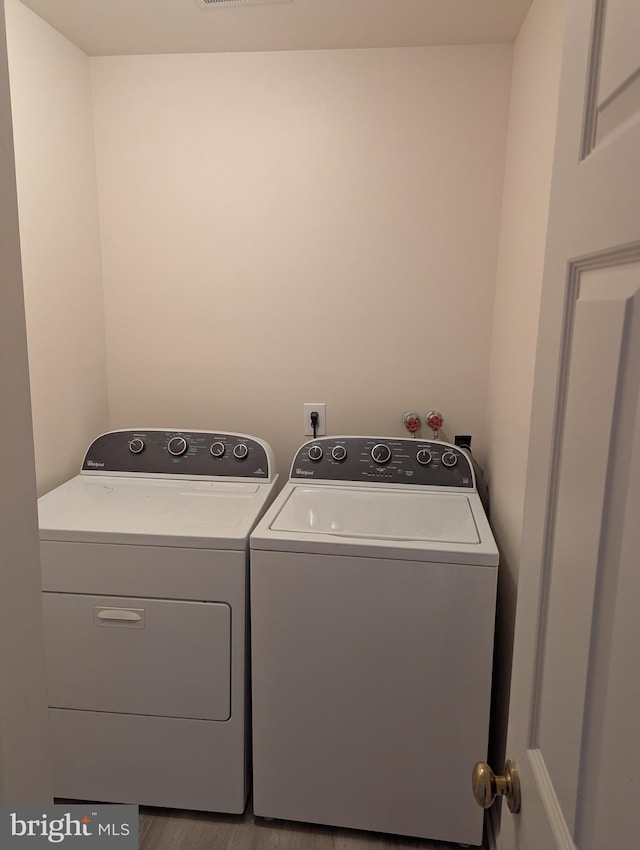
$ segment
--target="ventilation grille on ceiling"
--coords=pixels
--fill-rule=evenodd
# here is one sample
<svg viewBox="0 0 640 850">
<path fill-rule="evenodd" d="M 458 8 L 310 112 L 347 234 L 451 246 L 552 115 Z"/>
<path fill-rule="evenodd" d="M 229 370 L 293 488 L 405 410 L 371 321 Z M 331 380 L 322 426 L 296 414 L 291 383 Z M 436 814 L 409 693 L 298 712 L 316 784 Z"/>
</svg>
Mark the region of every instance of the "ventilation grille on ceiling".
<svg viewBox="0 0 640 850">
<path fill-rule="evenodd" d="M 217 6 L 225 6 L 234 5 L 238 6 L 247 5 L 278 4 L 289 3 L 294 0 L 196 0 L 197 4 L 202 7 L 205 8 Z"/>
</svg>

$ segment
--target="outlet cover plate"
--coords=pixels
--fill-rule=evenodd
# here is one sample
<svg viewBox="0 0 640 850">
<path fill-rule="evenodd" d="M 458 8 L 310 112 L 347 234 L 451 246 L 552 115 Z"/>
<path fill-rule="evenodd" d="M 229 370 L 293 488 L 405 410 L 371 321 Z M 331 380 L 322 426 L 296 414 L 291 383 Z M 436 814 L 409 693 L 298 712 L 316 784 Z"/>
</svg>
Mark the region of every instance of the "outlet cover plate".
<svg viewBox="0 0 640 850">
<path fill-rule="evenodd" d="M 304 428 L 303 432 L 305 436 L 313 436 L 313 429 L 311 425 L 311 413 L 315 411 L 319 414 L 318 426 L 316 432 L 316 436 L 326 436 L 326 403 L 304 403 Z"/>
</svg>

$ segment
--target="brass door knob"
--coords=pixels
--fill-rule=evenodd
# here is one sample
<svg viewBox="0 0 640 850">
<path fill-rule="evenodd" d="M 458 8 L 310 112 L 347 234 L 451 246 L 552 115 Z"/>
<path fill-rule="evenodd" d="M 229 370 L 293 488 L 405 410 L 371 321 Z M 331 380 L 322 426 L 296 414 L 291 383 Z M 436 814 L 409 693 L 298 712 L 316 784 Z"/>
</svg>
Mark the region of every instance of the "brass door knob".
<svg viewBox="0 0 640 850">
<path fill-rule="evenodd" d="M 487 763 L 479 762 L 474 766 L 472 774 L 472 785 L 474 797 L 479 806 L 485 809 L 490 808 L 498 796 L 505 796 L 509 810 L 513 813 L 519 813 L 521 805 L 520 783 L 516 765 L 507 759 L 504 770 L 504 776 L 496 776 Z"/>
</svg>

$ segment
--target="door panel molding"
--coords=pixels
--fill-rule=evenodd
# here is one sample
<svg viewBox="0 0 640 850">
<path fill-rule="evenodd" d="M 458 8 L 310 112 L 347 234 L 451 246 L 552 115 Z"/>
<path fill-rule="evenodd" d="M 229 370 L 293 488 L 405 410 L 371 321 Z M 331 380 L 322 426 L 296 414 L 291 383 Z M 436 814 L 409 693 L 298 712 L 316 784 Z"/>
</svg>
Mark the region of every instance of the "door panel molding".
<svg viewBox="0 0 640 850">
<path fill-rule="evenodd" d="M 568 267 L 562 325 L 562 347 L 560 355 L 553 430 L 555 436 L 551 454 L 551 471 L 548 482 L 547 507 L 545 522 L 541 578 L 537 620 L 537 644 L 535 652 L 533 697 L 528 738 L 529 749 L 537 749 L 539 745 L 540 715 L 540 701 L 546 641 L 546 631 L 551 572 L 559 465 L 564 429 L 564 416 L 570 359 L 573 342 L 573 329 L 576 305 L 579 297 L 582 279 L 586 272 L 633 265 L 640 262 L 640 242 L 634 242 L 589 254 L 571 261 Z"/>
<path fill-rule="evenodd" d="M 581 162 L 592 152 L 596 145 L 598 118 L 598 95 L 600 76 L 601 57 L 604 34 L 604 24 L 606 0 L 595 0 L 591 29 L 591 40 L 589 54 L 589 59 L 582 133 L 582 140 L 580 158 Z"/>
<path fill-rule="evenodd" d="M 547 770 L 543 755 L 539 749 L 530 749 L 528 753 L 529 764 L 541 796 L 542 803 L 546 812 L 548 820 L 556 841 L 558 850 L 577 850 L 569 830 L 551 779 Z"/>
<path fill-rule="evenodd" d="M 640 116 L 640 65 L 634 68 L 625 61 L 624 68 L 616 67 L 616 73 L 612 76 L 615 81 L 612 88 L 610 61 L 605 69 L 603 78 L 603 62 L 611 57 L 611 52 L 616 41 L 616 25 L 611 33 L 607 33 L 607 10 L 614 0 L 595 0 L 592 19 L 589 58 L 587 74 L 580 161 L 584 160 L 604 140 L 634 116 Z M 621 28 L 620 16 L 618 13 L 617 30 Z M 619 4 L 613 11 L 620 13 Z"/>
<path fill-rule="evenodd" d="M 616 625 L 622 621 L 622 609 L 626 603 L 624 587 L 625 570 L 635 569 L 636 558 L 624 550 L 625 525 L 638 520 L 629 505 L 639 502 L 630 495 L 638 480 L 637 460 L 635 472 L 629 453 L 640 418 L 640 376 L 634 365 L 640 362 L 640 260 L 626 267 L 627 274 L 619 277 L 612 288 L 627 302 L 626 318 L 614 414 L 614 428 L 611 442 L 603 521 L 604 534 L 599 559 L 595 593 L 597 602 L 594 612 L 585 705 L 582 758 L 580 765 L 576 822 L 576 843 L 580 846 L 601 827 L 603 806 L 611 816 L 611 801 L 605 799 L 607 794 L 612 794 L 622 810 L 619 791 L 633 782 L 635 763 L 633 758 L 625 759 L 624 765 L 618 762 L 614 769 L 616 790 L 611 790 L 613 757 L 605 758 L 603 754 L 612 752 L 605 732 L 609 727 L 620 725 L 618 712 L 624 702 L 629 712 L 628 702 L 612 692 L 612 674 L 616 660 Z"/>
<path fill-rule="evenodd" d="M 572 643 L 572 686 L 558 705 L 557 695 L 562 686 L 561 670 L 549 662 L 548 648 L 556 645 L 551 632 L 557 631 L 561 610 L 552 611 L 552 596 L 558 597 L 557 578 L 567 574 L 565 569 L 555 574 L 576 542 L 557 536 L 558 510 L 565 512 L 570 500 L 567 495 L 577 484 L 580 492 L 605 494 L 611 490 L 611 455 L 619 440 L 620 408 L 629 392 L 629 358 L 638 354 L 638 339 L 630 355 L 632 304 L 640 289 L 640 241 L 583 256 L 567 264 L 561 350 L 555 397 L 551 469 L 549 475 L 538 604 L 532 708 L 530 718 L 528 750 L 551 823 L 558 819 L 552 813 L 560 811 L 565 833 L 578 829 L 583 813 L 577 806 L 589 773 L 582 752 L 588 735 L 597 735 L 592 714 L 584 710 L 598 685 L 594 678 L 602 663 L 591 670 L 602 614 L 599 589 L 603 584 L 602 552 L 609 514 L 606 497 L 585 499 L 585 539 L 584 570 L 576 590 L 580 592 L 579 616 L 567 639 Z M 570 435 L 594 426 L 585 407 L 590 395 L 584 383 L 594 379 L 594 403 L 602 402 L 603 414 L 598 441 L 598 455 L 582 464 L 580 451 L 575 452 Z M 565 743 L 568 750 L 559 764 L 547 764 L 543 754 L 546 739 L 544 718 L 553 717 L 554 734 L 561 727 L 562 700 L 574 703 L 567 711 L 578 723 L 566 727 Z M 576 361 L 572 384 L 571 366 L 575 357 Z M 631 274 L 619 274 L 627 268 Z M 567 594 L 567 585 L 559 597 Z M 549 753 L 557 749 L 550 744 Z M 557 839 L 564 842 L 563 833 Z"/>
</svg>

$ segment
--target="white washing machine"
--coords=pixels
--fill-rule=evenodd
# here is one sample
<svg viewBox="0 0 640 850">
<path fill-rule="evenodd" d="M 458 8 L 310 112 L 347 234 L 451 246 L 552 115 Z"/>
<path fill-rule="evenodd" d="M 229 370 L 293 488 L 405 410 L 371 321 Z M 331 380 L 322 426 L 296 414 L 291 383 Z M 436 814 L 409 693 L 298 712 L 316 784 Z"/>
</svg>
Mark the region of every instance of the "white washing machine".
<svg viewBox="0 0 640 850">
<path fill-rule="evenodd" d="M 293 460 L 290 479 L 251 535 L 251 565 L 254 809 L 256 815 L 340 826 L 470 844 L 482 842 L 483 812 L 472 799 L 470 778 L 474 763 L 487 757 L 498 552 L 475 485 L 473 468 L 464 450 L 440 441 L 348 437 L 318 439 L 304 445 Z"/>
<path fill-rule="evenodd" d="M 276 478 L 271 447 L 254 437 L 230 433 L 144 429 L 106 433 L 94 441 L 87 451 L 80 474 L 38 500 L 50 723 L 54 770 L 54 792 L 57 797 L 239 813 L 244 810 L 248 793 L 249 723 L 248 658 L 248 535 L 273 498 Z"/>
</svg>

